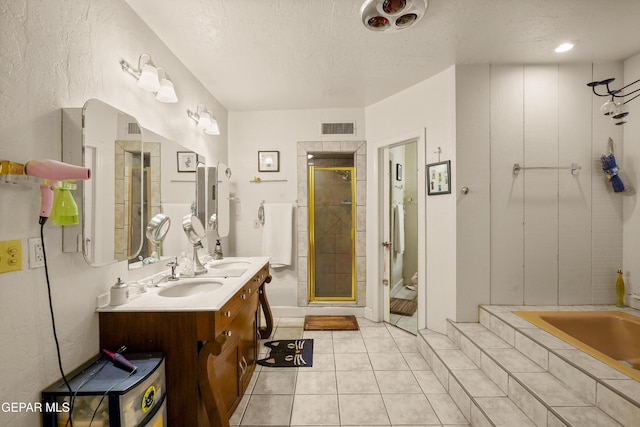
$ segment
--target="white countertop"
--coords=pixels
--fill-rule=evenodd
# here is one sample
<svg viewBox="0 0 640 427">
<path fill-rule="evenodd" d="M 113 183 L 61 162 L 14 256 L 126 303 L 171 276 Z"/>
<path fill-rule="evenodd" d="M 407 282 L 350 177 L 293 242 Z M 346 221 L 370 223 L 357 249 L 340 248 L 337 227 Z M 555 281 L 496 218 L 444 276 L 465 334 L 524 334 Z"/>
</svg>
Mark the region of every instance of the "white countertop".
<svg viewBox="0 0 640 427">
<path fill-rule="evenodd" d="M 123 305 L 113 306 L 108 305 L 98 308 L 96 312 L 165 312 L 188 311 L 219 311 L 229 299 L 239 290 L 269 261 L 270 257 L 227 257 L 222 260 L 206 262 L 204 266 L 231 263 L 241 263 L 248 262 L 248 264 L 229 268 L 229 271 L 237 272 L 241 268 L 246 270 L 240 277 L 212 277 L 212 275 L 219 275 L 220 270 L 198 275 L 191 278 L 182 278 L 177 282 L 165 281 L 161 282 L 159 287 L 149 287 L 146 292 L 140 294 Z M 199 293 L 190 296 L 170 297 L 159 295 L 164 290 L 193 281 L 204 281 L 219 282 L 222 286 L 212 291 Z"/>
</svg>

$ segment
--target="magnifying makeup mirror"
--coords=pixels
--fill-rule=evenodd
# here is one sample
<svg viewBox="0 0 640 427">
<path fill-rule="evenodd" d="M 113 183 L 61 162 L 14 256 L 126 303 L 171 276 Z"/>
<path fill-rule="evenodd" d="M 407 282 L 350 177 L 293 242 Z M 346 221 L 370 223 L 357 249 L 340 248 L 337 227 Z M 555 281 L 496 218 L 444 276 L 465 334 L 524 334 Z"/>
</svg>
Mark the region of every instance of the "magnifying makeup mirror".
<svg viewBox="0 0 640 427">
<path fill-rule="evenodd" d="M 152 218 L 146 227 L 145 235 L 154 246 L 154 250 L 152 256 L 143 260 L 143 264 L 147 264 L 159 261 L 160 259 L 160 253 L 161 245 L 169 230 L 171 222 L 171 218 L 159 212 Z"/>
<path fill-rule="evenodd" d="M 203 248 L 201 241 L 206 235 L 205 229 L 199 218 L 195 215 L 190 215 L 183 216 L 182 225 L 183 229 L 188 239 L 193 246 L 193 253 L 194 273 L 199 274 L 206 273 L 206 269 L 200 262 L 197 252 L 198 249 Z"/>
</svg>

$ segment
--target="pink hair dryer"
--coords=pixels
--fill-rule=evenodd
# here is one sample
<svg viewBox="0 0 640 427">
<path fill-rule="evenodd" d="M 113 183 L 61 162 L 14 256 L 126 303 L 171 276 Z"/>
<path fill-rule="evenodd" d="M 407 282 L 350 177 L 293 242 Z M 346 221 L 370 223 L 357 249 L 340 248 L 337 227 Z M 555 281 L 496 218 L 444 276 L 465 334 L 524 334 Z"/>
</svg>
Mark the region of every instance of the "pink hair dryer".
<svg viewBox="0 0 640 427">
<path fill-rule="evenodd" d="M 58 181 L 74 179 L 80 179 L 85 180 L 90 178 L 91 173 L 89 168 L 67 164 L 59 161 L 46 159 L 44 160 L 31 160 L 26 163 L 25 168 L 25 174 L 31 176 L 42 178 L 51 181 Z M 47 220 L 50 214 L 53 202 L 53 190 L 51 186 L 54 183 L 50 182 L 40 186 L 41 192 L 41 206 L 39 223 L 44 224 Z"/>
</svg>

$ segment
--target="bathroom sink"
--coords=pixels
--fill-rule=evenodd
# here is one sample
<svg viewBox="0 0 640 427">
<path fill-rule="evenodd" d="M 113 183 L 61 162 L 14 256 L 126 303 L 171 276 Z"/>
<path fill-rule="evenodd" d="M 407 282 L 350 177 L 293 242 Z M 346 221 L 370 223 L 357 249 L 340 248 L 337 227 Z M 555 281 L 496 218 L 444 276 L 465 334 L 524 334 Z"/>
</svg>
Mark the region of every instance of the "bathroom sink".
<svg viewBox="0 0 640 427">
<path fill-rule="evenodd" d="M 246 268 L 252 263 L 248 261 L 241 261 L 235 260 L 233 261 L 224 261 L 217 263 L 210 262 L 206 265 L 210 269 L 231 269 Z"/>
<path fill-rule="evenodd" d="M 212 292 L 223 286 L 223 284 L 216 281 L 200 279 L 187 279 L 183 282 L 172 285 L 161 290 L 158 294 L 163 297 L 187 297 Z"/>
</svg>

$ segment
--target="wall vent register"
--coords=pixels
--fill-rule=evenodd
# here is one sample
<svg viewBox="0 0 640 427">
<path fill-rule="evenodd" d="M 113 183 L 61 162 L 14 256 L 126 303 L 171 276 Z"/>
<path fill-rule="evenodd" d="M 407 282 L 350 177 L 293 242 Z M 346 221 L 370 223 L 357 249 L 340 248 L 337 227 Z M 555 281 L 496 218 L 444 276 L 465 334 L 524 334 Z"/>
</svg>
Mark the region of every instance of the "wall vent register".
<svg viewBox="0 0 640 427">
<path fill-rule="evenodd" d="M 321 135 L 355 135 L 356 129 L 355 122 L 322 122 L 321 125 Z"/>
</svg>

